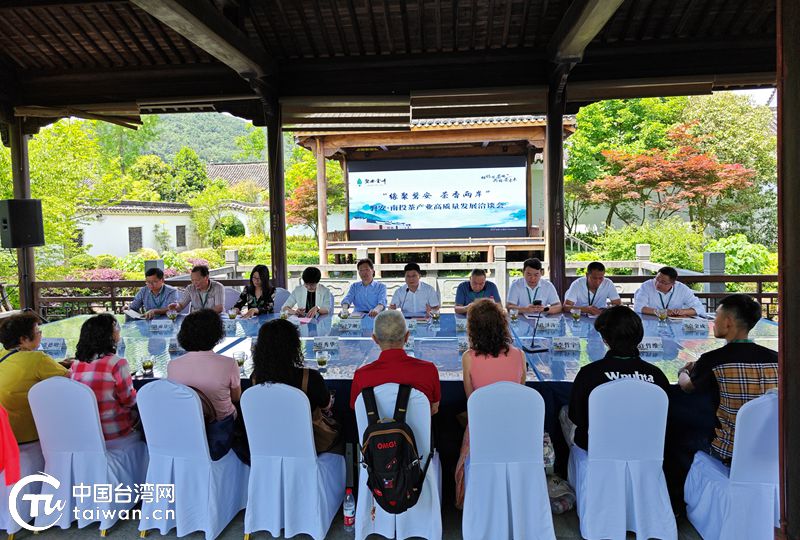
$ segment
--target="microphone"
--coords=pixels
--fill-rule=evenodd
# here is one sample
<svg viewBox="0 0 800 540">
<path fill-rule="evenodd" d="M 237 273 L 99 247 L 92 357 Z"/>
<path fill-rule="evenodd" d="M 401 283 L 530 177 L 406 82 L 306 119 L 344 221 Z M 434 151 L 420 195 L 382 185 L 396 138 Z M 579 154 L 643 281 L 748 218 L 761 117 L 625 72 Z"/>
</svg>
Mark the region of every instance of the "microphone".
<svg viewBox="0 0 800 540">
<path fill-rule="evenodd" d="M 523 346 L 521 347 L 525 352 L 534 354 L 539 353 L 547 352 L 550 350 L 545 347 L 535 347 L 535 341 L 536 333 L 538 328 L 538 324 L 541 318 L 541 313 L 535 319 L 534 328 L 530 348 Z M 546 306 L 543 311 L 544 312 L 549 311 L 549 306 Z"/>
<path fill-rule="evenodd" d="M 404 304 L 407 299 L 408 294 L 410 289 L 409 289 L 408 285 L 405 289 L 405 293 L 404 298 L 399 308 L 402 314 Z"/>
</svg>

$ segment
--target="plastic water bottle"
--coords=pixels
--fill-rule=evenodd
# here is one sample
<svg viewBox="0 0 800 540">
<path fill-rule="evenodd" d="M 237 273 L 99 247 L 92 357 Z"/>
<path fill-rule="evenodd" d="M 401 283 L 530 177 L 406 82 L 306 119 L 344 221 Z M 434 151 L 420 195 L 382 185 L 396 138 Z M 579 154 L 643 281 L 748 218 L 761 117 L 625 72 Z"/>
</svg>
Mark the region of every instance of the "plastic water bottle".
<svg viewBox="0 0 800 540">
<path fill-rule="evenodd" d="M 348 533 L 354 533 L 355 515 L 355 502 L 351 488 L 347 488 L 343 505 L 344 523 L 344 530 Z"/>
</svg>

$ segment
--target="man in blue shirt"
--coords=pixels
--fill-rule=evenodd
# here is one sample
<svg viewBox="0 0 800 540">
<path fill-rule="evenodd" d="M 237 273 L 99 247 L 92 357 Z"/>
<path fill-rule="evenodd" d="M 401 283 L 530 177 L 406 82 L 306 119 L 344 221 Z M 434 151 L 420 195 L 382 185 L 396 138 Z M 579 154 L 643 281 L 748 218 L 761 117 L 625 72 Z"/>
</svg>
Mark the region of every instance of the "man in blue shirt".
<svg viewBox="0 0 800 540">
<path fill-rule="evenodd" d="M 159 268 L 151 268 L 146 271 L 145 276 L 146 286 L 141 288 L 136 295 L 129 308 L 134 311 L 139 311 L 142 307 L 145 309 L 144 318 L 151 319 L 165 314 L 168 310 L 169 305 L 177 301 L 177 291 L 174 287 L 165 284 L 163 271 Z"/>
<path fill-rule="evenodd" d="M 368 313 L 370 317 L 375 317 L 379 313 L 384 310 L 387 303 L 387 294 L 385 285 L 374 280 L 375 273 L 373 264 L 370 259 L 366 258 L 358 261 L 357 268 L 360 281 L 351 284 L 347 293 L 342 301 L 342 307 L 344 311 L 352 305 L 357 312 Z"/>
<path fill-rule="evenodd" d="M 461 283 L 456 290 L 455 313 L 460 314 L 466 314 L 469 304 L 479 299 L 488 298 L 496 302 L 501 303 L 501 298 L 498 290 L 496 286 L 493 282 L 487 281 L 485 269 L 474 269 L 471 273 L 469 280 Z"/>
</svg>

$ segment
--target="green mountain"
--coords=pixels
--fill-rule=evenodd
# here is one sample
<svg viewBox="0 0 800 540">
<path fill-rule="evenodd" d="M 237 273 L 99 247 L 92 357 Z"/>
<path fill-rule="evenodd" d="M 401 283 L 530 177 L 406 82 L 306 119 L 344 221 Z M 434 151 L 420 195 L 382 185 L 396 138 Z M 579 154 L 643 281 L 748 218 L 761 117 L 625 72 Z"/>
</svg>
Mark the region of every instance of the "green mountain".
<svg viewBox="0 0 800 540">
<path fill-rule="evenodd" d="M 238 161 L 233 157 L 239 150 L 235 143 L 236 138 L 247 134 L 247 121 L 226 114 L 210 113 L 189 113 L 185 114 L 177 114 L 159 115 L 157 127 L 158 136 L 148 144 L 143 153 L 159 155 L 164 161 L 170 162 L 183 145 L 193 148 L 202 160 L 208 162 L 231 162 Z"/>
</svg>

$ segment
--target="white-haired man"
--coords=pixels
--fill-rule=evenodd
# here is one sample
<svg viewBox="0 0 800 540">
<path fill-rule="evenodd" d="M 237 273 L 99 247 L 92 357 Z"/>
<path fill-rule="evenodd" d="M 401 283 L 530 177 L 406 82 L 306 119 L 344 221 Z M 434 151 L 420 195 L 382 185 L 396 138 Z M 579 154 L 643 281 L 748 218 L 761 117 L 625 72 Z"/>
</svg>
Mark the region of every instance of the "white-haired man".
<svg viewBox="0 0 800 540">
<path fill-rule="evenodd" d="M 402 348 L 410 335 L 403 315 L 400 311 L 390 310 L 379 313 L 375 319 L 372 338 L 380 347 L 381 353 L 378 359 L 363 366 L 356 370 L 351 386 L 350 407 L 354 409 L 356 400 L 363 388 L 374 387 L 387 383 L 407 384 L 425 394 L 431 405 L 431 414 L 437 413 L 441 396 L 441 390 L 438 370 L 433 363 L 408 356 Z"/>
</svg>

